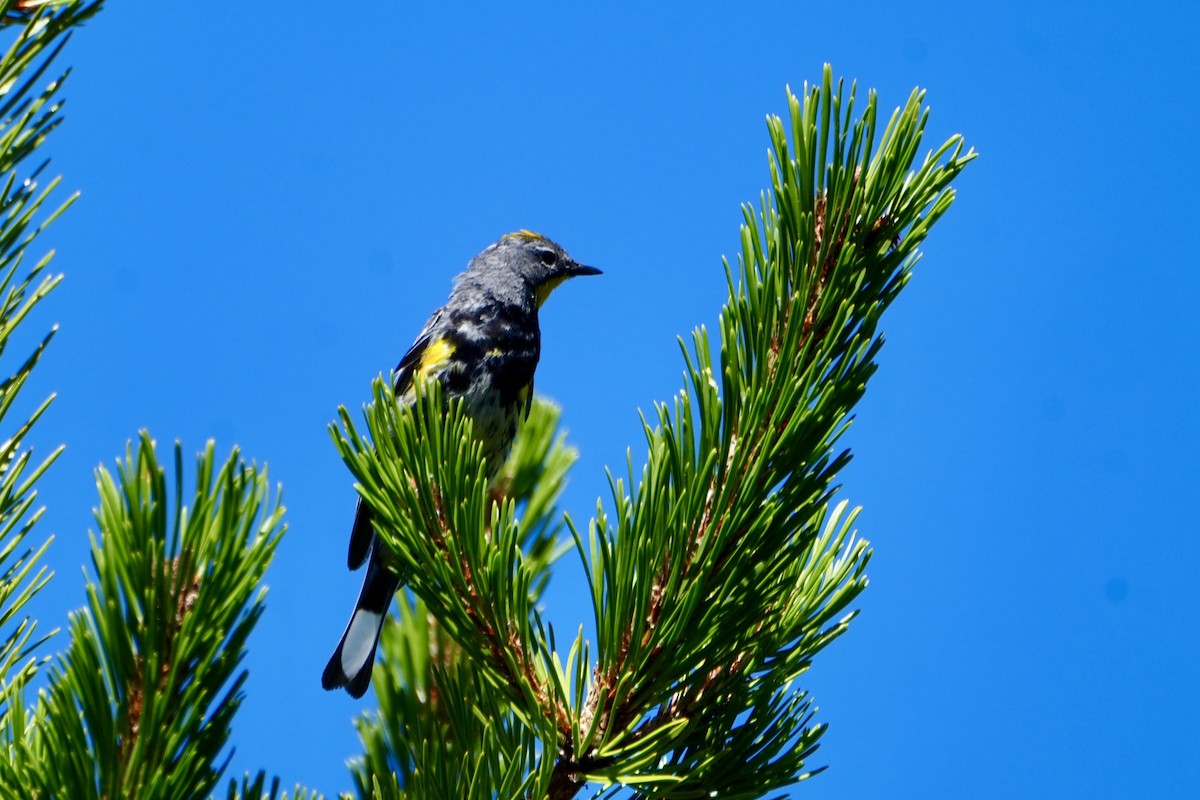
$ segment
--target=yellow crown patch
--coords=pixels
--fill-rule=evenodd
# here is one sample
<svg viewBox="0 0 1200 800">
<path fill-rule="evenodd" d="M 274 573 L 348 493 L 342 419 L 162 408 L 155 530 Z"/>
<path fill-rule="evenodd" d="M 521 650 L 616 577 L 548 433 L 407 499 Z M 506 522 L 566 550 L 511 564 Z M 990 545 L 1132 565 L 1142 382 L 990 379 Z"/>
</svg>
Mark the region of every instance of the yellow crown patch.
<svg viewBox="0 0 1200 800">
<path fill-rule="evenodd" d="M 526 229 L 523 229 L 518 231 L 506 234 L 503 238 L 507 239 L 514 238 L 528 240 L 542 240 L 547 238 L 540 234 Z"/>
</svg>

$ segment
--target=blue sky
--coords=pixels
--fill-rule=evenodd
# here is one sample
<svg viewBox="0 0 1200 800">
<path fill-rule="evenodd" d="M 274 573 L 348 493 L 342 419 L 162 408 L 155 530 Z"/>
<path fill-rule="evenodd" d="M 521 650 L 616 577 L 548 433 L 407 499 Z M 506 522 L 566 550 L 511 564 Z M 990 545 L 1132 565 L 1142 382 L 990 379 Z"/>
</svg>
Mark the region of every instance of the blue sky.
<svg viewBox="0 0 1200 800">
<path fill-rule="evenodd" d="M 725 290 L 720 258 L 737 252 L 741 202 L 754 201 L 768 181 L 764 114 L 785 112 L 784 87 L 819 79 L 824 61 L 893 108 L 920 84 L 932 108 L 927 147 L 958 131 L 982 154 L 958 181 L 959 201 L 932 233 L 913 281 L 882 323 L 888 342 L 848 440 L 857 458 L 843 474 L 844 496 L 865 508 L 858 527 L 876 548 L 860 617 L 806 678 L 830 727 L 811 765 L 830 767 L 794 797 L 1185 797 L 1200 779 L 1200 615 L 1196 388 L 1200 338 L 1195 321 L 1198 72 L 1193 41 L 1200 15 L 1180 3 L 832 4 L 752 3 L 652 7 L 621 3 L 567 10 L 560 4 L 238 4 L 114 3 L 67 46 L 66 122 L 44 150 L 81 200 L 45 238 L 67 279 L 33 323 L 63 326 L 28 395 L 60 394 L 35 436 L 42 451 L 64 441 L 69 449 L 41 484 L 56 580 L 36 604 L 45 627 L 81 606 L 96 464 L 111 464 L 141 427 L 194 453 L 212 436 L 223 453 L 236 443 L 283 483 L 290 530 L 269 573 L 268 609 L 250 644 L 248 699 L 235 724 L 235 771 L 265 769 L 332 795 L 351 784 L 343 762 L 359 750 L 350 719 L 369 705 L 319 689 L 318 676 L 348 617 L 361 578 L 343 567 L 354 491 L 324 429 L 340 403 L 357 409 L 376 374 L 392 367 L 470 256 L 509 229 L 538 229 L 606 275 L 561 288 L 544 309 L 539 391 L 559 402 L 580 457 L 565 503 L 580 522 L 606 493 L 605 466 L 623 467 L 627 445 L 640 452 L 638 410 L 679 390 L 682 366 L 674 337 L 715 321 Z M 564 631 L 587 619 L 575 565 L 568 561 L 550 589 L 548 616 Z"/>
</svg>

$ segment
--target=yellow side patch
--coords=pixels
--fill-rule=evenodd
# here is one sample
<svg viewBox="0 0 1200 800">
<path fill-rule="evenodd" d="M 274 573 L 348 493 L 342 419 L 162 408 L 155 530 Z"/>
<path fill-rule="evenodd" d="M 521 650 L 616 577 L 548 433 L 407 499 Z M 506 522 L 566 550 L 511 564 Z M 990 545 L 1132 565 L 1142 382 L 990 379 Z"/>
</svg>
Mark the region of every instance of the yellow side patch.
<svg viewBox="0 0 1200 800">
<path fill-rule="evenodd" d="M 566 280 L 568 276 L 562 275 L 550 279 L 537 286 L 535 290 L 535 294 L 538 307 L 542 305 L 550 294 L 556 288 Z"/>
<path fill-rule="evenodd" d="M 415 373 L 420 379 L 425 380 L 435 376 L 447 367 L 455 351 L 455 345 L 446 338 L 440 338 L 429 343 L 422 353 Z"/>
</svg>

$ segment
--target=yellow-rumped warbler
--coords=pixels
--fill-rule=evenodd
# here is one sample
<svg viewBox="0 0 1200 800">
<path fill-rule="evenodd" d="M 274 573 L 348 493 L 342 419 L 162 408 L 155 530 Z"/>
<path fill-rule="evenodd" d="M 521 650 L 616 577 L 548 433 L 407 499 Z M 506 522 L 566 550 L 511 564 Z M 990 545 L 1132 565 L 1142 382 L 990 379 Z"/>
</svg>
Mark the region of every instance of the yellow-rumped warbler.
<svg viewBox="0 0 1200 800">
<path fill-rule="evenodd" d="M 396 369 L 394 391 L 401 400 L 412 402 L 414 381 L 440 380 L 447 398 L 462 397 L 464 412 L 472 419 L 474 435 L 480 442 L 491 478 L 495 476 L 506 457 L 518 427 L 528 413 L 532 399 L 534 374 L 541 350 L 537 309 L 556 286 L 573 276 L 601 274 L 598 269 L 577 263 L 558 244 L 536 233 L 524 230 L 506 235 L 474 257 L 464 272 L 456 277 L 448 303 L 433 314 Z M 387 566 L 371 524 L 369 508 L 359 501 L 351 533 L 348 560 L 350 569 L 357 569 L 369 555 L 368 567 L 354 613 L 339 644 L 321 677 L 324 689 L 343 687 L 354 697 L 362 697 L 369 683 L 376 649 L 390 603 L 403 581 Z"/>
</svg>

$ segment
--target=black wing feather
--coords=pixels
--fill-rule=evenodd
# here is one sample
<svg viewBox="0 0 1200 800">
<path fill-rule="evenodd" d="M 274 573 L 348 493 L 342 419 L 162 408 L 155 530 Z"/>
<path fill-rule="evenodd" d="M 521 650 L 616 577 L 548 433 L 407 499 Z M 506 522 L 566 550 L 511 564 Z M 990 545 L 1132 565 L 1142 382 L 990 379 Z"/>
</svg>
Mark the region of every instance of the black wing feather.
<svg viewBox="0 0 1200 800">
<path fill-rule="evenodd" d="M 356 570 L 363 564 L 369 552 L 373 536 L 373 529 L 371 521 L 371 515 L 369 507 L 359 498 L 356 507 L 355 516 L 350 537 L 348 557 L 348 565 L 351 570 Z"/>
<path fill-rule="evenodd" d="M 413 374 L 423 354 L 433 338 L 433 333 L 442 315 L 440 310 L 431 317 L 414 343 L 401 359 L 396 368 L 393 388 L 397 396 L 405 394 L 412 385 Z M 363 564 L 369 554 L 373 535 L 370 510 L 360 499 L 357 504 L 353 526 L 351 531 L 348 554 L 348 565 L 351 570 L 356 570 Z"/>
</svg>

